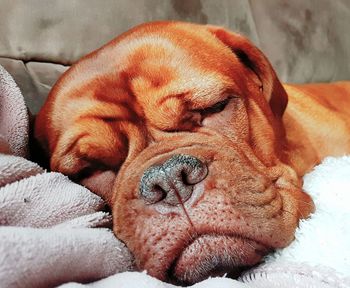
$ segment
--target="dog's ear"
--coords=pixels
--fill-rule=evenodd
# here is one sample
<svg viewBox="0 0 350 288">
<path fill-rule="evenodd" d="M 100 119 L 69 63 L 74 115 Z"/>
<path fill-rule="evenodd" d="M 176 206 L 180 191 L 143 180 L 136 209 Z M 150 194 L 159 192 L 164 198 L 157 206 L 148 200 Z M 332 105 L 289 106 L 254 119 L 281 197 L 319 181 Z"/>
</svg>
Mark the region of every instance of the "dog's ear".
<svg viewBox="0 0 350 288">
<path fill-rule="evenodd" d="M 231 49 L 231 50 L 244 65 L 255 73 L 261 83 L 260 89 L 267 101 L 268 101 L 273 112 L 278 118 L 282 117 L 288 102 L 288 97 L 274 70 L 264 54 L 246 38 L 238 34 L 229 31 L 221 27 L 208 25 L 208 30 L 218 39 Z"/>
</svg>

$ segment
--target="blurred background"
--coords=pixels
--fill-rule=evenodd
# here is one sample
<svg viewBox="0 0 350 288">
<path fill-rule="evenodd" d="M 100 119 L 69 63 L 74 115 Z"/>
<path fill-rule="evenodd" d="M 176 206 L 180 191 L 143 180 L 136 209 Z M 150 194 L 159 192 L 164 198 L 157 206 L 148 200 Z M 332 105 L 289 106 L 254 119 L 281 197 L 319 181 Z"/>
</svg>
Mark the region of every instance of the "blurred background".
<svg viewBox="0 0 350 288">
<path fill-rule="evenodd" d="M 82 56 L 101 46 L 121 33 L 136 25 L 147 21 L 162 20 L 177 20 L 220 25 L 247 36 L 267 55 L 282 81 L 303 83 L 308 82 L 326 82 L 338 80 L 350 79 L 350 0 L 344 0 L 206 0 L 51 0 L 0 0 L 0 62 L 12 75 L 21 89 L 32 113 L 36 115 L 54 82 L 71 64 Z"/>
</svg>

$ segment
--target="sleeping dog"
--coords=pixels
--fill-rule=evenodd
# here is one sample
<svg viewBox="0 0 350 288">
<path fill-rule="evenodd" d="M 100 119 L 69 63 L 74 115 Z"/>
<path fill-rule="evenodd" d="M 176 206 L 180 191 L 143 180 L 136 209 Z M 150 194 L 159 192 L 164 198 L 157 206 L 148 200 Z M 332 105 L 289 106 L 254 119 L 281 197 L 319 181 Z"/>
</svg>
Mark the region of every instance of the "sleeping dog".
<svg viewBox="0 0 350 288">
<path fill-rule="evenodd" d="M 115 236 L 124 241 L 135 257 L 137 267 L 162 280 L 185 284 L 195 283 L 209 276 L 226 273 L 237 274 L 241 269 L 257 264 L 270 250 L 287 246 L 293 239 L 299 219 L 307 217 L 314 209 L 312 199 L 302 191 L 302 176 L 327 155 L 339 155 L 350 152 L 350 81 L 328 84 L 282 85 L 264 54 L 244 37 L 220 27 L 177 22 L 154 22 L 137 26 L 83 58 L 66 71 L 52 89 L 45 104 L 36 119 L 35 136 L 49 157 L 51 170 L 62 172 L 104 198 L 112 209 Z"/>
</svg>

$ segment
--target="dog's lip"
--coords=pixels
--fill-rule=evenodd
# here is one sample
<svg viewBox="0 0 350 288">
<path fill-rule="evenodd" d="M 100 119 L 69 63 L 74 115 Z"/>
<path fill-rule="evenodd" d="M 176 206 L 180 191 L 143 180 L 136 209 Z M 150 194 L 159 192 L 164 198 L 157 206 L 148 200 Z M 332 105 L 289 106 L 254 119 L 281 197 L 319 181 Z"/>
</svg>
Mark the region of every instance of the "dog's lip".
<svg viewBox="0 0 350 288">
<path fill-rule="evenodd" d="M 206 233 L 193 238 L 182 248 L 177 256 L 171 263 L 167 273 L 168 280 L 177 284 L 192 284 L 203 280 L 211 276 L 222 276 L 225 274 L 231 275 L 235 278 L 244 270 L 258 263 L 272 248 L 256 240 L 251 239 L 238 234 L 228 234 Z M 200 267 L 200 273 L 196 273 L 192 276 L 188 276 L 190 269 Z M 223 241 L 227 247 L 222 251 L 217 245 L 217 241 Z M 204 249 L 204 251 L 197 251 Z M 194 251 L 196 254 L 192 255 Z M 236 249 L 241 248 L 242 250 Z M 238 254 L 243 252 L 243 254 Z"/>
</svg>

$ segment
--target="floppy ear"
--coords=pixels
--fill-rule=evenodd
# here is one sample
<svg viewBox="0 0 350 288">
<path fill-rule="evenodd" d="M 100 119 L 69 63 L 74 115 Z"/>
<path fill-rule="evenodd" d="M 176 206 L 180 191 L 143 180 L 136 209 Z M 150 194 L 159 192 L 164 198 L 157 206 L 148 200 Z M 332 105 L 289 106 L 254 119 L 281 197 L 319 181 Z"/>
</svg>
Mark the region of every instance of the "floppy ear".
<svg viewBox="0 0 350 288">
<path fill-rule="evenodd" d="M 260 89 L 263 94 L 270 105 L 272 111 L 278 118 L 282 117 L 288 102 L 288 97 L 274 70 L 264 54 L 246 38 L 238 34 L 229 31 L 221 27 L 208 25 L 208 30 L 222 42 L 231 49 L 242 63 L 256 74 L 261 83 Z"/>
</svg>

